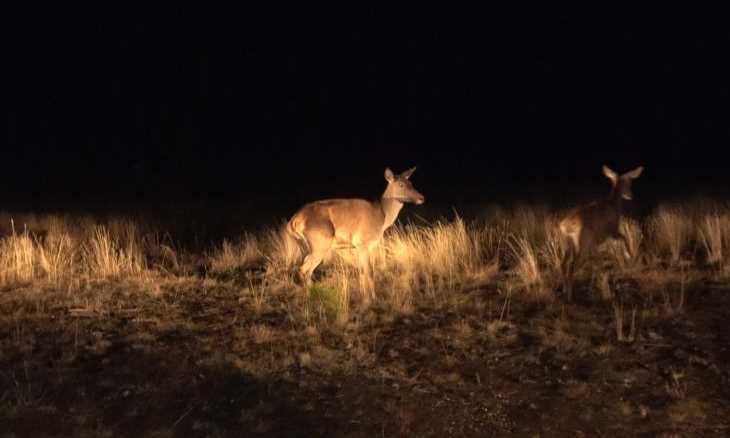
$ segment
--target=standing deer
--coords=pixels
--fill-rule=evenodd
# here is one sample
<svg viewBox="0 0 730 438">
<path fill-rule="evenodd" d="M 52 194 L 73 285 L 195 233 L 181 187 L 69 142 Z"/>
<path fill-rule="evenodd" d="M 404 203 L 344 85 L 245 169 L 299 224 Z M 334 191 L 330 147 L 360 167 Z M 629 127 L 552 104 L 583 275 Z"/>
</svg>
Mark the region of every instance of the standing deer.
<svg viewBox="0 0 730 438">
<path fill-rule="evenodd" d="M 404 203 L 423 204 L 426 198 L 415 189 L 409 179 L 416 169 L 414 167 L 396 176 L 389 168 L 385 168 L 385 178 L 388 184 L 380 200 L 374 202 L 362 199 L 332 199 L 317 201 L 304 205 L 287 223 L 287 232 L 305 246 L 305 257 L 299 269 L 300 279 L 305 286 L 309 286 L 315 269 L 319 266 L 325 256 L 333 249 L 353 249 L 357 250 L 361 273 L 361 285 L 364 276 L 368 283 L 367 288 L 370 296 L 365 295 L 367 300 L 375 293 L 370 266 L 370 253 L 378 244 L 382 238 L 384 231 L 394 223 Z"/>
<path fill-rule="evenodd" d="M 569 247 L 563 264 L 566 269 L 569 256 L 572 265 L 583 255 L 589 252 L 609 238 L 621 240 L 624 244 L 626 257 L 630 257 L 629 251 L 630 247 L 619 227 L 624 200 L 633 200 L 631 188 L 632 181 L 641 175 L 644 167 L 639 167 L 629 172 L 619 175 L 604 164 L 603 169 L 604 175 L 611 181 L 612 187 L 609 197 L 577 208 L 568 213 L 559 223 L 560 232 L 569 240 Z"/>
</svg>

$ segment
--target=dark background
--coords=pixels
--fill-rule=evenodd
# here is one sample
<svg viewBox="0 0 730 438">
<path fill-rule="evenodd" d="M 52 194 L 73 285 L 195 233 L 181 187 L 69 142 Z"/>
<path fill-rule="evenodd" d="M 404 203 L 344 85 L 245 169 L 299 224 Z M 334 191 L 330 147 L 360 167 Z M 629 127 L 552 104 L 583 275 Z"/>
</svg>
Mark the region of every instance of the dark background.
<svg viewBox="0 0 730 438">
<path fill-rule="evenodd" d="M 430 203 L 441 205 L 528 198 L 560 203 L 584 193 L 603 195 L 609 187 L 599 168 L 603 162 L 622 172 L 643 164 L 646 170 L 635 186 L 636 197 L 659 199 L 701 193 L 724 194 L 730 185 L 726 151 L 730 137 L 730 30 L 719 11 L 575 11 L 571 10 L 469 11 L 366 9 L 359 11 L 295 10 L 282 6 L 277 11 L 198 11 L 180 7 L 157 11 L 88 10 L 38 11 L 9 17 L 8 47 L 3 56 L 7 111 L 0 193 L 6 204 L 45 204 L 61 207 L 72 203 L 175 202 L 204 199 L 236 203 L 254 199 L 274 199 L 287 211 L 310 199 L 338 196 L 378 197 L 384 186 L 383 172 L 386 165 L 398 172 L 417 164 L 413 182 Z"/>
</svg>

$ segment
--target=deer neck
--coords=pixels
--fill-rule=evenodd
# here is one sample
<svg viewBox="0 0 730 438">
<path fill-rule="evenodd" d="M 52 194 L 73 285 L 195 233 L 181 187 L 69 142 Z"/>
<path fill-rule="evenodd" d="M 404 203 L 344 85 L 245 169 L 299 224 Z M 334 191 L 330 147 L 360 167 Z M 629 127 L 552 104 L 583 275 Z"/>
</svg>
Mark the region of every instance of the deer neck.
<svg viewBox="0 0 730 438">
<path fill-rule="evenodd" d="M 395 221 L 400 211 L 403 207 L 404 203 L 400 199 L 387 196 L 385 193 L 381 199 L 380 205 L 384 215 L 383 231 L 390 227 Z"/>
<path fill-rule="evenodd" d="M 620 216 L 623 214 L 624 200 L 623 196 L 621 194 L 618 190 L 613 190 L 608 198 L 608 202 L 613 206 Z"/>
</svg>

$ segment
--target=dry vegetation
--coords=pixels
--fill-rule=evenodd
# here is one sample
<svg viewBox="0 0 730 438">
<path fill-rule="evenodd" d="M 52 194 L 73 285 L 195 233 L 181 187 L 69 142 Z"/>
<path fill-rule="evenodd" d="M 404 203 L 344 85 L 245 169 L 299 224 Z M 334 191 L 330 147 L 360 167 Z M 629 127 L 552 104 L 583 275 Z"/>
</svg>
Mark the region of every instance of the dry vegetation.
<svg viewBox="0 0 730 438">
<path fill-rule="evenodd" d="M 560 270 L 566 246 L 555 229 L 556 214 L 536 205 L 494 209 L 478 222 L 456 217 L 427 224 L 400 224 L 390 230 L 373 258 L 376 301 L 363 307 L 354 255 L 343 250 L 326 261 L 311 290 L 303 291 L 293 282 L 299 248 L 281 233 L 281 226 L 219 242 L 203 252 L 189 250 L 156 227 L 131 219 L 102 220 L 92 217 L 0 214 L 0 328 L 0 428 L 19 436 L 48 434 L 57 427 L 68 435 L 127 435 L 141 424 L 149 436 L 187 435 L 236 436 L 240 433 L 356 436 L 478 433 L 559 436 L 576 430 L 624 433 L 722 435 L 728 431 L 730 352 L 723 343 L 730 286 L 730 208 L 702 201 L 701 206 L 663 206 L 643 220 L 625 220 L 621 228 L 629 244 L 627 259 L 620 243 L 608 242 L 581 267 L 567 286 Z M 48 430 L 33 420 L 50 417 Z M 280 424 L 282 417 L 291 420 L 291 427 Z"/>
</svg>

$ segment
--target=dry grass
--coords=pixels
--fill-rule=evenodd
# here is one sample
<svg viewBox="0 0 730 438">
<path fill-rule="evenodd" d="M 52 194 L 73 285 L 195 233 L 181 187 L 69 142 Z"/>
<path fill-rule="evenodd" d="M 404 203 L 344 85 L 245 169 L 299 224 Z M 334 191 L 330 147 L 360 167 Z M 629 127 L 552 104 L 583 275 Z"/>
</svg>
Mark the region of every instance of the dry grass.
<svg viewBox="0 0 730 438">
<path fill-rule="evenodd" d="M 730 248 L 730 216 L 726 213 L 721 213 L 714 212 L 705 215 L 698 219 L 699 223 L 697 227 L 698 239 L 704 251 L 706 259 L 706 263 L 712 265 L 721 265 L 726 264 L 726 260 L 728 256 L 727 249 Z"/>
<path fill-rule="evenodd" d="M 256 324 L 251 327 L 250 332 L 251 338 L 255 344 L 266 344 L 270 343 L 274 340 L 275 336 L 275 331 L 269 326 L 265 324 Z"/>
<path fill-rule="evenodd" d="M 515 260 L 514 265 L 514 272 L 521 285 L 528 288 L 541 284 L 543 280 L 542 273 L 536 251 L 530 241 L 525 237 L 521 237 L 513 236 L 509 243 L 509 247 Z"/>
<path fill-rule="evenodd" d="M 37 249 L 38 253 L 38 261 L 41 268 L 46 273 L 48 281 L 55 283 L 59 282 L 63 278 L 65 274 L 71 271 L 76 257 L 76 246 L 72 238 L 69 234 L 62 232 L 51 234 L 43 245 L 38 245 Z"/>
<path fill-rule="evenodd" d="M 668 261 L 671 265 L 677 265 L 681 260 L 683 253 L 689 242 L 690 237 L 690 233 L 693 227 L 690 217 L 677 208 L 660 208 L 651 220 L 651 228 L 657 253 L 659 257 L 667 257 Z"/>
<path fill-rule="evenodd" d="M 498 254 L 502 239 L 498 230 L 494 227 L 474 225 L 469 227 L 460 217 L 451 222 L 438 222 L 430 226 L 397 226 L 388 232 L 384 241 L 372 255 L 373 275 L 377 295 L 386 300 L 393 308 L 406 313 L 412 310 L 414 302 L 420 295 L 436 299 L 448 293 L 488 281 L 498 270 Z M 354 251 L 341 251 L 329 261 L 324 262 L 325 273 L 322 282 L 344 291 L 353 291 L 355 285 L 360 286 L 357 257 Z M 271 256 L 271 261 L 279 267 L 283 265 L 281 261 L 286 259 L 286 253 Z M 286 251 L 286 247 L 278 246 L 279 251 Z"/>
<path fill-rule="evenodd" d="M 545 207 L 525 205 L 512 209 L 492 208 L 483 220 L 468 222 L 458 216 L 428 224 L 398 224 L 389 230 L 372 257 L 375 297 L 399 312 L 409 313 L 424 299 L 444 302 L 458 298 L 458 292 L 507 281 L 518 290 L 528 291 L 530 297 L 554 298 L 567 245 L 555 226 L 556 218 Z M 173 247 L 170 236 L 137 221 L 120 219 L 103 222 L 90 216 L 29 215 L 19 218 L 0 212 L 5 236 L 0 241 L 0 285 L 39 281 L 59 285 L 86 279 L 144 278 L 155 272 L 178 275 L 194 275 L 193 256 Z M 730 217 L 727 207 L 715 206 L 714 210 L 701 213 L 690 209 L 663 206 L 643 223 L 623 219 L 621 229 L 627 241 L 628 258 L 620 242 L 607 245 L 615 266 L 625 276 L 629 276 L 659 294 L 669 273 L 662 266 L 674 267 L 705 263 L 726 266 L 729 259 Z M 246 277 L 244 283 L 256 308 L 263 309 L 269 291 L 294 288 L 294 274 L 302 256 L 302 247 L 283 232 L 283 223 L 256 235 L 246 233 L 238 241 L 222 240 L 204 259 L 211 273 L 236 272 L 241 269 L 256 271 L 255 276 Z M 337 291 L 337 320 L 346 321 L 351 315 L 350 298 L 359 296 L 363 289 L 355 255 L 344 250 L 327 259 L 317 274 L 321 287 Z M 612 265 L 601 265 L 598 287 L 604 300 L 612 300 L 614 295 L 609 283 Z M 694 238 L 702 251 L 690 251 Z M 678 308 L 676 298 L 671 307 Z"/>
<path fill-rule="evenodd" d="M 249 301 L 251 304 L 256 314 L 260 314 L 263 310 L 266 302 L 267 285 L 266 281 L 259 284 L 255 284 L 251 281 L 249 281 L 249 287 L 242 289 L 242 295 L 239 301 Z"/>
<path fill-rule="evenodd" d="M 259 245 L 258 241 L 253 235 L 245 234 L 240 242 L 234 244 L 225 239 L 221 245 L 213 254 L 210 258 L 210 266 L 212 272 L 222 272 L 234 270 L 240 267 L 245 267 L 256 263 L 260 263 L 263 257 Z"/>
<path fill-rule="evenodd" d="M 0 282 L 7 283 L 29 281 L 35 278 L 36 268 L 36 246 L 26 230 L 21 234 L 14 233 L 0 243 Z"/>
<path fill-rule="evenodd" d="M 516 325 L 512 322 L 500 320 L 492 320 L 487 323 L 486 328 L 486 333 L 489 340 L 497 344 L 508 345 L 517 342 L 518 338 L 518 331 Z"/>
<path fill-rule="evenodd" d="M 558 226 L 558 221 L 556 217 L 549 217 L 545 223 L 545 241 L 542 248 L 538 253 L 546 266 L 551 272 L 556 273 L 561 272 L 563 261 L 568 248 L 567 243 L 564 237 L 560 232 Z"/>
<path fill-rule="evenodd" d="M 359 306 L 362 290 L 354 254 L 344 251 L 330 258 L 316 275 L 314 286 L 305 292 L 291 283 L 302 250 L 276 227 L 233 240 L 209 241 L 208 252 L 188 253 L 172 244 L 173 239 L 143 223 L 127 220 L 103 221 L 89 217 L 35 216 L 0 239 L 0 286 L 11 291 L 2 298 L 33 303 L 35 312 L 66 306 L 72 324 L 95 315 L 105 319 L 124 311 L 139 315 L 140 328 L 148 317 L 157 323 L 166 315 L 184 311 L 190 320 L 173 328 L 197 340 L 206 326 L 197 321 L 202 311 L 215 324 L 209 333 L 224 333 L 230 325 L 241 342 L 234 343 L 233 362 L 262 379 L 273 372 L 288 373 L 298 366 L 321 370 L 323 374 L 344 369 L 355 374 L 365 368 L 417 382 L 421 371 L 406 373 L 398 354 L 412 363 L 436 362 L 438 371 L 425 367 L 424 376 L 447 385 L 467 385 L 471 377 L 458 368 L 463 360 L 478 371 L 484 361 L 510 368 L 521 363 L 545 365 L 531 368 L 568 375 L 576 362 L 590 361 L 590 355 L 609 361 L 632 350 L 628 343 L 656 342 L 658 348 L 675 340 L 670 335 L 696 310 L 694 297 L 684 291 L 706 291 L 690 281 L 716 280 L 717 270 L 702 269 L 705 262 L 727 264 L 730 227 L 726 209 L 701 214 L 664 208 L 644 222 L 623 221 L 622 232 L 627 238 L 629 257 L 624 257 L 622 245 L 608 244 L 609 257 L 591 257 L 592 270 L 577 271 L 576 294 L 589 301 L 561 302 L 555 293 L 567 245 L 555 228 L 555 218 L 538 207 L 525 207 L 521 210 L 496 210 L 483 220 L 470 222 L 458 217 L 429 224 L 398 224 L 389 230 L 372 258 L 376 304 L 369 308 Z M 698 404 L 689 379 L 674 373 L 667 386 L 671 420 L 679 425 L 710 419 L 712 405 Z M 8 326 L 16 330 L 8 341 L 28 352 L 34 348 L 31 333 L 7 313 Z M 582 400 L 591 386 L 568 378 L 564 391 L 568 399 Z M 150 301 L 144 314 L 128 296 L 132 288 L 149 296 L 150 289 L 163 296 Z M 109 347 L 102 338 L 83 343 L 97 355 Z M 15 404 L 34 403 L 29 390 L 13 394 Z M 47 298 L 49 290 L 60 291 L 66 301 L 60 307 Z M 637 404 L 619 404 L 622 415 L 637 415 Z M 224 301 L 225 311 L 208 312 L 206 306 Z M 134 285 L 134 280 L 150 276 L 153 281 Z M 692 251 L 693 238 L 701 251 Z M 191 295 L 202 305 L 191 305 Z M 673 324 L 655 324 L 664 318 Z M 42 237 L 32 229 L 44 229 Z"/>
<path fill-rule="evenodd" d="M 468 227 L 460 217 L 456 217 L 453 222 L 438 222 L 430 226 L 414 226 L 396 227 L 390 232 L 387 240 L 377 256 L 376 267 L 383 271 L 389 271 L 397 273 L 394 283 L 416 287 L 424 287 L 434 290 L 452 289 L 458 285 L 477 279 L 482 279 L 492 270 L 484 267 L 495 260 L 489 258 L 499 251 L 490 245 L 501 245 L 500 239 L 490 227 Z"/>
<path fill-rule="evenodd" d="M 543 348 L 554 348 L 558 351 L 563 352 L 571 352 L 586 351 L 589 347 L 589 343 L 585 338 L 578 336 L 572 327 L 570 321 L 562 317 L 557 317 L 549 323 L 539 326 L 537 332 L 541 339 L 541 344 Z"/>
<path fill-rule="evenodd" d="M 84 265 L 90 274 L 104 278 L 113 277 L 118 277 L 123 275 L 138 276 L 146 270 L 146 260 L 142 250 L 141 240 L 133 223 L 129 222 L 121 226 L 117 224 L 118 228 L 114 234 L 108 229 L 103 226 L 94 227 L 92 234 L 83 247 L 83 253 Z"/>
<path fill-rule="evenodd" d="M 151 245 L 143 238 L 136 223 L 128 220 L 120 220 L 112 221 L 105 225 L 100 225 L 83 216 L 75 221 L 50 214 L 46 218 L 31 216 L 36 230 L 43 229 L 42 233 L 31 231 L 26 218 L 22 232 L 15 230 L 15 222 L 11 217 L 9 234 L 0 240 L 0 284 L 11 284 L 19 282 L 42 281 L 58 284 L 74 280 L 81 276 L 88 278 L 143 278 L 148 274 L 147 257 Z"/>
</svg>

